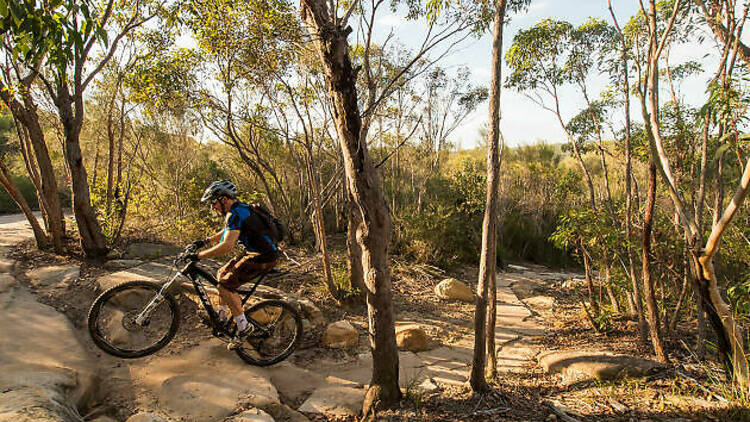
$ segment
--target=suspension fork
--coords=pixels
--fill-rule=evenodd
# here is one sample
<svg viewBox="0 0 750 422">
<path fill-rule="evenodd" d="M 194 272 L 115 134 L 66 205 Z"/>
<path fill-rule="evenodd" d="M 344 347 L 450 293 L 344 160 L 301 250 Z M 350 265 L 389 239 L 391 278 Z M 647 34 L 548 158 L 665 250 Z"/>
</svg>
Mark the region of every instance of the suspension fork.
<svg viewBox="0 0 750 422">
<path fill-rule="evenodd" d="M 178 271 L 170 280 L 163 285 L 159 291 L 149 302 L 139 314 L 135 318 L 135 324 L 142 326 L 148 323 L 151 314 L 156 307 L 164 301 L 164 295 L 169 289 L 177 278 L 181 275 L 185 275 L 182 271 Z"/>
</svg>

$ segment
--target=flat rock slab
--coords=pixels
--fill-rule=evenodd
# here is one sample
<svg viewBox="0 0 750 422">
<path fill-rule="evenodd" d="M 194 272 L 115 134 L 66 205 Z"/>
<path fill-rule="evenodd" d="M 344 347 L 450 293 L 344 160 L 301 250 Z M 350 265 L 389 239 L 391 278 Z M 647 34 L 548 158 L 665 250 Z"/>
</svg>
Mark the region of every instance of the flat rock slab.
<svg viewBox="0 0 750 422">
<path fill-rule="evenodd" d="M 554 307 L 556 302 L 554 297 L 548 296 L 533 296 L 525 299 L 524 302 L 532 309 L 536 311 L 551 311 Z"/>
<path fill-rule="evenodd" d="M 10 273 L 12 272 L 15 265 L 15 261 L 11 259 L 8 258 L 0 257 L 0 273 Z"/>
<path fill-rule="evenodd" d="M 316 389 L 311 396 L 299 407 L 299 411 L 305 413 L 322 414 L 328 416 L 357 416 L 360 412 L 364 398 L 365 390 L 362 388 L 356 388 L 339 384 L 332 384 Z"/>
<path fill-rule="evenodd" d="M 135 267 L 143 263 L 141 260 L 133 259 L 114 259 L 108 261 L 104 263 L 103 267 L 106 269 L 122 269 Z"/>
<path fill-rule="evenodd" d="M 563 375 L 563 379 L 568 383 L 594 379 L 602 381 L 644 377 L 658 372 L 662 367 L 658 362 L 631 356 L 598 351 L 561 351 L 546 353 L 539 357 L 539 365 L 549 373 L 559 373 Z"/>
<path fill-rule="evenodd" d="M 140 412 L 133 415 L 128 418 L 125 422 L 167 422 L 163 418 L 153 413 L 149 412 Z"/>
<path fill-rule="evenodd" d="M 105 290 L 127 281 L 136 280 L 144 280 L 156 282 L 165 282 L 174 275 L 177 271 L 172 265 L 161 262 L 148 262 L 140 265 L 136 267 L 102 276 L 97 281 L 101 290 Z"/>
<path fill-rule="evenodd" d="M 58 285 L 63 286 L 80 277 L 80 266 L 76 265 L 63 265 L 61 266 L 49 266 L 36 268 L 26 272 L 26 275 L 32 285 L 36 287 L 46 287 Z"/>
<path fill-rule="evenodd" d="M 295 405 L 300 405 L 310 396 L 315 389 L 325 383 L 325 376 L 323 375 L 306 369 L 300 368 L 288 362 L 282 362 L 268 370 L 271 381 L 283 399 L 285 403 L 291 403 Z"/>
<path fill-rule="evenodd" d="M 148 242 L 139 242 L 137 243 L 133 243 L 128 246 L 125 254 L 125 258 L 130 259 L 153 259 L 168 255 L 175 255 L 181 251 L 181 249 L 172 245 Z"/>
<path fill-rule="evenodd" d="M 14 282 L 0 293 L 0 332 L 3 336 L 0 345 L 0 419 L 4 421 L 57 421 L 78 420 L 76 408 L 86 405 L 95 392 L 97 373 L 91 357 L 77 339 L 76 332 L 67 319 L 49 306 L 40 303 L 23 287 Z"/>
<path fill-rule="evenodd" d="M 230 419 L 231 422 L 275 422 L 273 417 L 267 413 L 259 409 L 252 409 L 241 412 Z"/>
<path fill-rule="evenodd" d="M 132 373 L 135 379 L 155 395 L 160 405 L 172 415 L 186 420 L 207 421 L 220 421 L 234 413 L 237 407 L 242 403 L 271 412 L 263 406 L 279 405 L 279 395 L 263 370 L 246 364 L 234 353 L 226 350 L 225 344 L 216 339 L 212 339 L 180 355 L 160 357 L 149 361 L 146 365 L 132 368 Z"/>
</svg>

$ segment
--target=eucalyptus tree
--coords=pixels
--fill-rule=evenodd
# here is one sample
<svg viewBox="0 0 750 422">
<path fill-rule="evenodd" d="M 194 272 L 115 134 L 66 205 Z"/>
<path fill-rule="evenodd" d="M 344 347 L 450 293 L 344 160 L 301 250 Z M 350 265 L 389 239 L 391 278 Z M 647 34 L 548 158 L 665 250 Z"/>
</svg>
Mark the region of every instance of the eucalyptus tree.
<svg viewBox="0 0 750 422">
<path fill-rule="evenodd" d="M 9 134 L 13 131 L 14 121 L 12 117 L 6 114 L 0 115 L 0 184 L 7 192 L 30 223 L 37 246 L 41 249 L 47 248 L 49 240 L 36 218 L 33 214 L 26 200 L 16 185 L 13 181 L 8 165 L 10 155 L 15 152 L 15 145 L 10 142 Z"/>
<path fill-rule="evenodd" d="M 300 40 L 300 26 L 289 3 L 282 0 L 212 0 L 206 1 L 190 0 L 188 4 L 185 19 L 195 37 L 204 67 L 201 72 L 207 76 L 197 98 L 204 124 L 219 140 L 234 148 L 247 166 L 263 185 L 272 212 L 287 220 L 291 215 L 290 202 L 279 175 L 268 157 L 269 135 L 267 128 L 268 107 L 259 104 L 273 102 L 273 98 L 266 98 L 263 87 L 276 78 L 275 74 L 283 74 L 293 61 L 295 53 L 295 46 Z"/>
<path fill-rule="evenodd" d="M 368 50 L 372 44 L 372 32 L 378 9 L 386 4 L 383 0 L 373 0 L 369 5 L 360 1 L 337 4 L 323 0 L 300 0 L 301 18 L 312 35 L 313 45 L 320 58 L 326 78 L 337 133 L 343 156 L 348 189 L 361 219 L 357 232 L 357 238 L 362 254 L 362 264 L 367 294 L 370 340 L 373 357 L 373 376 L 363 404 L 363 414 L 368 415 L 379 408 L 390 407 L 402 397 L 398 384 L 398 355 L 395 340 L 390 270 L 388 264 L 388 245 L 391 232 L 391 217 L 383 195 L 380 178 L 370 157 L 366 141 L 368 129 L 376 112 L 383 102 L 393 91 L 401 76 L 410 70 L 417 61 L 437 46 L 475 26 L 475 18 L 460 5 L 454 8 L 450 14 L 443 14 L 446 25 L 442 27 L 430 22 L 430 29 L 420 49 L 406 65 L 379 89 L 373 78 Z M 356 11 L 358 16 L 366 17 L 366 30 L 363 43 L 365 51 L 362 69 L 368 88 L 364 108 L 361 112 L 357 85 L 357 74 L 360 69 L 353 66 L 347 37 L 352 31 L 348 21 Z M 418 18 L 426 14 L 419 2 L 405 2 L 411 18 Z M 392 8 L 399 3 L 391 3 Z"/>
<path fill-rule="evenodd" d="M 719 36 L 721 51 L 719 66 L 709 87 L 709 98 L 703 109 L 705 124 L 714 123 L 717 128 L 719 151 L 734 148 L 737 152 L 737 166 L 734 170 L 739 182 L 729 203 L 725 204 L 721 190 L 717 189 L 712 225 L 708 238 L 704 237 L 702 210 L 707 169 L 701 166 L 701 185 L 696 202 L 698 210 L 691 208 L 674 176 L 672 159 L 665 147 L 660 119 L 658 94 L 657 90 L 659 79 L 658 67 L 660 58 L 683 4 L 680 0 L 675 1 L 668 20 L 660 25 L 657 18 L 657 5 L 655 0 L 650 0 L 647 8 L 642 6 L 641 13 L 647 26 L 648 48 L 644 74 L 648 83 L 647 99 L 643 107 L 648 115 L 651 136 L 649 140 L 659 172 L 680 218 L 681 223 L 686 234 L 692 269 L 694 273 L 694 288 L 698 292 L 702 306 L 717 337 L 718 350 L 728 373 L 745 394 L 750 386 L 750 370 L 744 346 L 744 337 L 730 306 L 724 301 L 714 265 L 714 261 L 722 237 L 743 203 L 750 186 L 750 159 L 745 160 L 740 140 L 747 136 L 739 133 L 740 123 L 746 114 L 748 106 L 747 101 L 737 94 L 737 88 L 733 79 L 737 70 L 735 66 L 738 55 L 742 29 L 747 17 L 748 4 L 744 8 L 744 13 L 739 17 L 735 16 L 735 3 L 731 1 L 721 2 L 716 13 L 723 17 L 726 27 L 725 37 Z M 714 177 L 719 185 L 723 175 L 720 151 Z"/>
<path fill-rule="evenodd" d="M 577 69 L 569 64 L 578 58 L 573 54 L 576 37 L 575 27 L 568 22 L 545 19 L 528 29 L 522 29 L 515 35 L 513 42 L 505 57 L 511 72 L 506 81 L 506 86 L 518 90 L 539 106 L 555 115 L 570 144 L 577 161 L 583 173 L 589 192 L 589 201 L 592 209 L 597 209 L 596 196 L 591 174 L 583 159 L 579 144 L 567 128 L 560 107 L 560 96 L 559 91 L 562 87 L 576 82 L 584 84 L 589 69 Z"/>
<path fill-rule="evenodd" d="M 47 233 L 41 233 L 51 241 L 42 241 L 44 245 L 50 244 L 60 254 L 64 248 L 63 240 L 65 229 L 61 204 L 58 194 L 58 184 L 37 109 L 37 103 L 33 94 L 38 72 L 36 67 L 29 69 L 19 63 L 19 58 L 13 51 L 13 47 L 7 38 L 2 43 L 2 51 L 4 62 L 0 67 L 1 78 L 0 83 L 0 98 L 10 111 L 15 123 L 14 127 L 18 137 L 19 149 L 23 157 L 25 166 L 36 191 L 39 205 Z M 37 61 L 37 67 L 42 64 Z"/>
<path fill-rule="evenodd" d="M 73 191 L 73 208 L 84 252 L 90 257 L 103 257 L 108 251 L 101 228 L 91 204 L 88 182 L 79 140 L 85 113 L 84 106 L 84 95 L 92 82 L 116 52 L 121 40 L 130 32 L 166 12 L 164 0 L 140 0 L 125 3 L 111 0 L 101 2 L 62 0 L 49 4 L 41 3 L 31 0 L 25 0 L 2 10 L 1 29 L 12 37 L 11 45 L 15 54 L 28 68 L 40 70 L 37 76 L 55 105 L 65 140 L 65 157 L 70 173 Z M 96 46 L 102 53 L 98 58 L 91 55 Z"/>
<path fill-rule="evenodd" d="M 599 64 L 611 59 L 615 49 L 614 30 L 600 20 L 592 19 L 576 28 L 568 22 L 545 19 L 529 29 L 519 31 L 506 57 L 512 72 L 506 82 L 507 86 L 518 89 L 539 106 L 555 115 L 569 142 L 574 155 L 583 173 L 588 190 L 590 208 L 599 212 L 592 176 L 583 158 L 585 146 L 571 129 L 581 132 L 583 127 L 588 126 L 587 132 L 595 133 L 597 140 L 601 140 L 603 110 L 600 103 L 592 100 L 587 88 L 587 79 Z M 571 84 L 578 87 L 587 106 L 572 120 L 566 124 L 560 106 L 560 89 Z M 641 287 L 631 269 L 630 274 L 633 288 L 634 310 L 639 321 L 639 330 L 642 340 L 646 340 L 646 321 L 643 315 Z M 608 177 L 605 177 L 606 201 L 610 214 L 614 212 L 610 198 Z M 606 161 L 603 146 L 599 141 L 600 160 L 606 175 Z"/>
<path fill-rule="evenodd" d="M 494 338 L 496 315 L 496 292 L 497 240 L 497 217 L 499 197 L 500 161 L 502 150 L 500 142 L 500 108 L 503 32 L 508 4 L 507 0 L 500 0 L 492 6 L 493 25 L 492 62 L 492 71 L 490 91 L 487 170 L 486 203 L 483 222 L 481 251 L 474 322 L 475 339 L 470 384 L 474 392 L 482 393 L 489 389 L 486 379 L 487 375 L 494 378 L 496 371 L 496 362 Z M 511 2 L 511 9 L 522 7 L 516 2 Z M 487 368 L 488 353 L 490 364 Z M 487 307 L 488 299 L 490 303 L 489 311 Z"/>
</svg>

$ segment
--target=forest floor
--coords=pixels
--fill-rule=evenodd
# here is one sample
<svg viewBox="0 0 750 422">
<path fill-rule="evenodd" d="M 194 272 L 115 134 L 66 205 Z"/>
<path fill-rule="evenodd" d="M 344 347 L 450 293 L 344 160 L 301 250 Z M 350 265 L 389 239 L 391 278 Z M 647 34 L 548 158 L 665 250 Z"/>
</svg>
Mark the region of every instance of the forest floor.
<svg viewBox="0 0 750 422">
<path fill-rule="evenodd" d="M 716 363 L 698 363 L 686 346 L 696 344 L 687 321 L 667 341 L 671 362 L 649 377 L 614 381 L 565 382 L 560 375 L 547 374 L 537 363 L 536 357 L 543 352 L 568 349 L 609 351 L 650 358 L 650 348 L 639 343 L 636 325 L 626 317 L 611 316 L 605 333 L 597 333 L 582 314 L 579 299 L 584 287 L 575 273 L 555 273 L 546 268 L 522 263 L 498 275 L 498 376 L 492 384 L 494 394 L 474 396 L 466 384 L 473 343 L 473 304 L 439 300 L 432 291 L 442 278 L 453 277 L 473 285 L 477 277 L 476 268 L 465 267 L 446 272 L 432 266 L 413 264 L 395 256 L 392 260 L 394 307 L 398 322 L 416 322 L 426 329 L 432 341 L 431 351 L 420 353 L 401 353 L 402 385 L 406 393 L 399 409 L 377 414 L 380 421 L 488 421 L 492 420 L 573 421 L 750 421 L 747 404 L 729 397 L 713 374 L 719 373 Z M 221 359 L 208 329 L 201 324 L 195 302 L 181 299 L 183 322 L 175 340 L 152 357 L 136 360 L 120 360 L 97 350 L 85 333 L 87 309 L 98 294 L 96 279 L 112 271 L 76 256 L 61 256 L 35 250 L 29 239 L 4 229 L 4 220 L 0 217 L 0 237 L 13 236 L 20 241 L 6 253 L 17 262 L 15 272 L 37 299 L 63 313 L 80 332 L 80 339 L 102 367 L 101 395 L 98 405 L 91 407 L 88 420 L 103 412 L 121 421 L 138 411 L 160 406 L 160 400 L 141 379 L 133 375 L 153 371 L 153 366 L 188 354 L 203 353 L 200 358 Z M 282 366 L 275 378 L 271 371 L 252 373 L 273 380 L 284 404 L 296 409 L 311 391 L 298 392 L 293 385 L 279 385 L 279 379 L 291 373 L 291 384 L 300 382 L 296 374 L 342 379 L 360 388 L 369 381 L 369 347 L 366 336 L 367 318 L 365 309 L 341 307 L 329 298 L 317 274 L 321 273 L 316 256 L 299 249 L 291 251 L 302 266 L 283 265 L 293 275 L 280 280 L 277 288 L 312 301 L 321 309 L 327 321 L 349 320 L 361 333 L 357 346 L 349 349 L 329 349 L 320 343 L 320 332 L 307 333 L 302 346 L 287 361 L 292 366 Z M 35 268 L 69 264 L 80 266 L 80 276 L 62 288 L 36 285 L 21 275 Z M 311 420 L 355 421 L 357 416 L 326 416 L 304 413 Z M 424 377 L 430 377 L 438 387 L 427 391 L 412 387 Z M 343 248 L 334 241 L 334 262 L 343 263 Z M 334 274 L 342 275 L 344 266 L 335 266 Z M 232 366 L 242 364 L 235 356 L 230 356 Z M 194 416 L 182 420 L 212 420 Z M 216 368 L 232 371 L 236 366 Z M 555 414 L 553 407 L 564 412 Z"/>
</svg>

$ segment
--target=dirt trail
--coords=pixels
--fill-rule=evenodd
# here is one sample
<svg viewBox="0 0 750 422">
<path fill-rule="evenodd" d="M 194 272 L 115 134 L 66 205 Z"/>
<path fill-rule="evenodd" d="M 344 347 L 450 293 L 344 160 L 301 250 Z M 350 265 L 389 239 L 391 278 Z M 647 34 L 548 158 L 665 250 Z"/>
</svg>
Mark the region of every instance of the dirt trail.
<svg viewBox="0 0 750 422">
<path fill-rule="evenodd" d="M 101 378 L 97 397 L 89 403 L 88 409 L 123 420 L 140 411 L 152 412 L 167 420 L 212 421 L 223 420 L 230 421 L 243 410 L 258 408 L 268 413 L 277 421 L 303 421 L 308 419 L 298 411 L 334 415 L 355 415 L 359 412 L 366 385 L 369 381 L 372 361 L 369 352 L 344 361 L 320 359 L 295 366 L 292 359 L 269 368 L 256 368 L 243 364 L 235 354 L 227 351 L 222 343 L 210 337 L 207 328 L 196 332 L 197 315 L 183 315 L 183 325 L 190 334 L 186 336 L 182 328 L 175 341 L 153 356 L 134 360 L 125 360 L 106 355 L 93 345 L 83 327 L 81 316 L 74 318 L 69 316 L 78 330 L 77 336 L 90 354 Z M 534 272 L 498 274 L 497 338 L 499 372 L 519 372 L 529 365 L 538 351 L 535 339 L 545 332 L 532 313 L 513 291 L 512 286 L 534 277 Z M 464 336 L 426 352 L 400 352 L 400 383 L 402 387 L 433 391 L 443 386 L 464 384 L 468 378 L 474 338 Z M 6 257 L 12 245 L 32 237 L 30 227 L 21 216 L 1 216 L 0 221 L 0 271 L 11 274 L 14 263 Z M 75 268 L 61 267 L 59 271 L 75 275 Z M 15 276 L 25 279 L 29 273 L 19 274 L 16 267 Z M 0 320 L 5 320 L 4 309 L 0 309 Z M 415 321 L 435 325 L 436 321 Z M 78 301 L 91 301 L 90 295 Z M 468 328 L 472 321 L 464 321 Z"/>
</svg>

